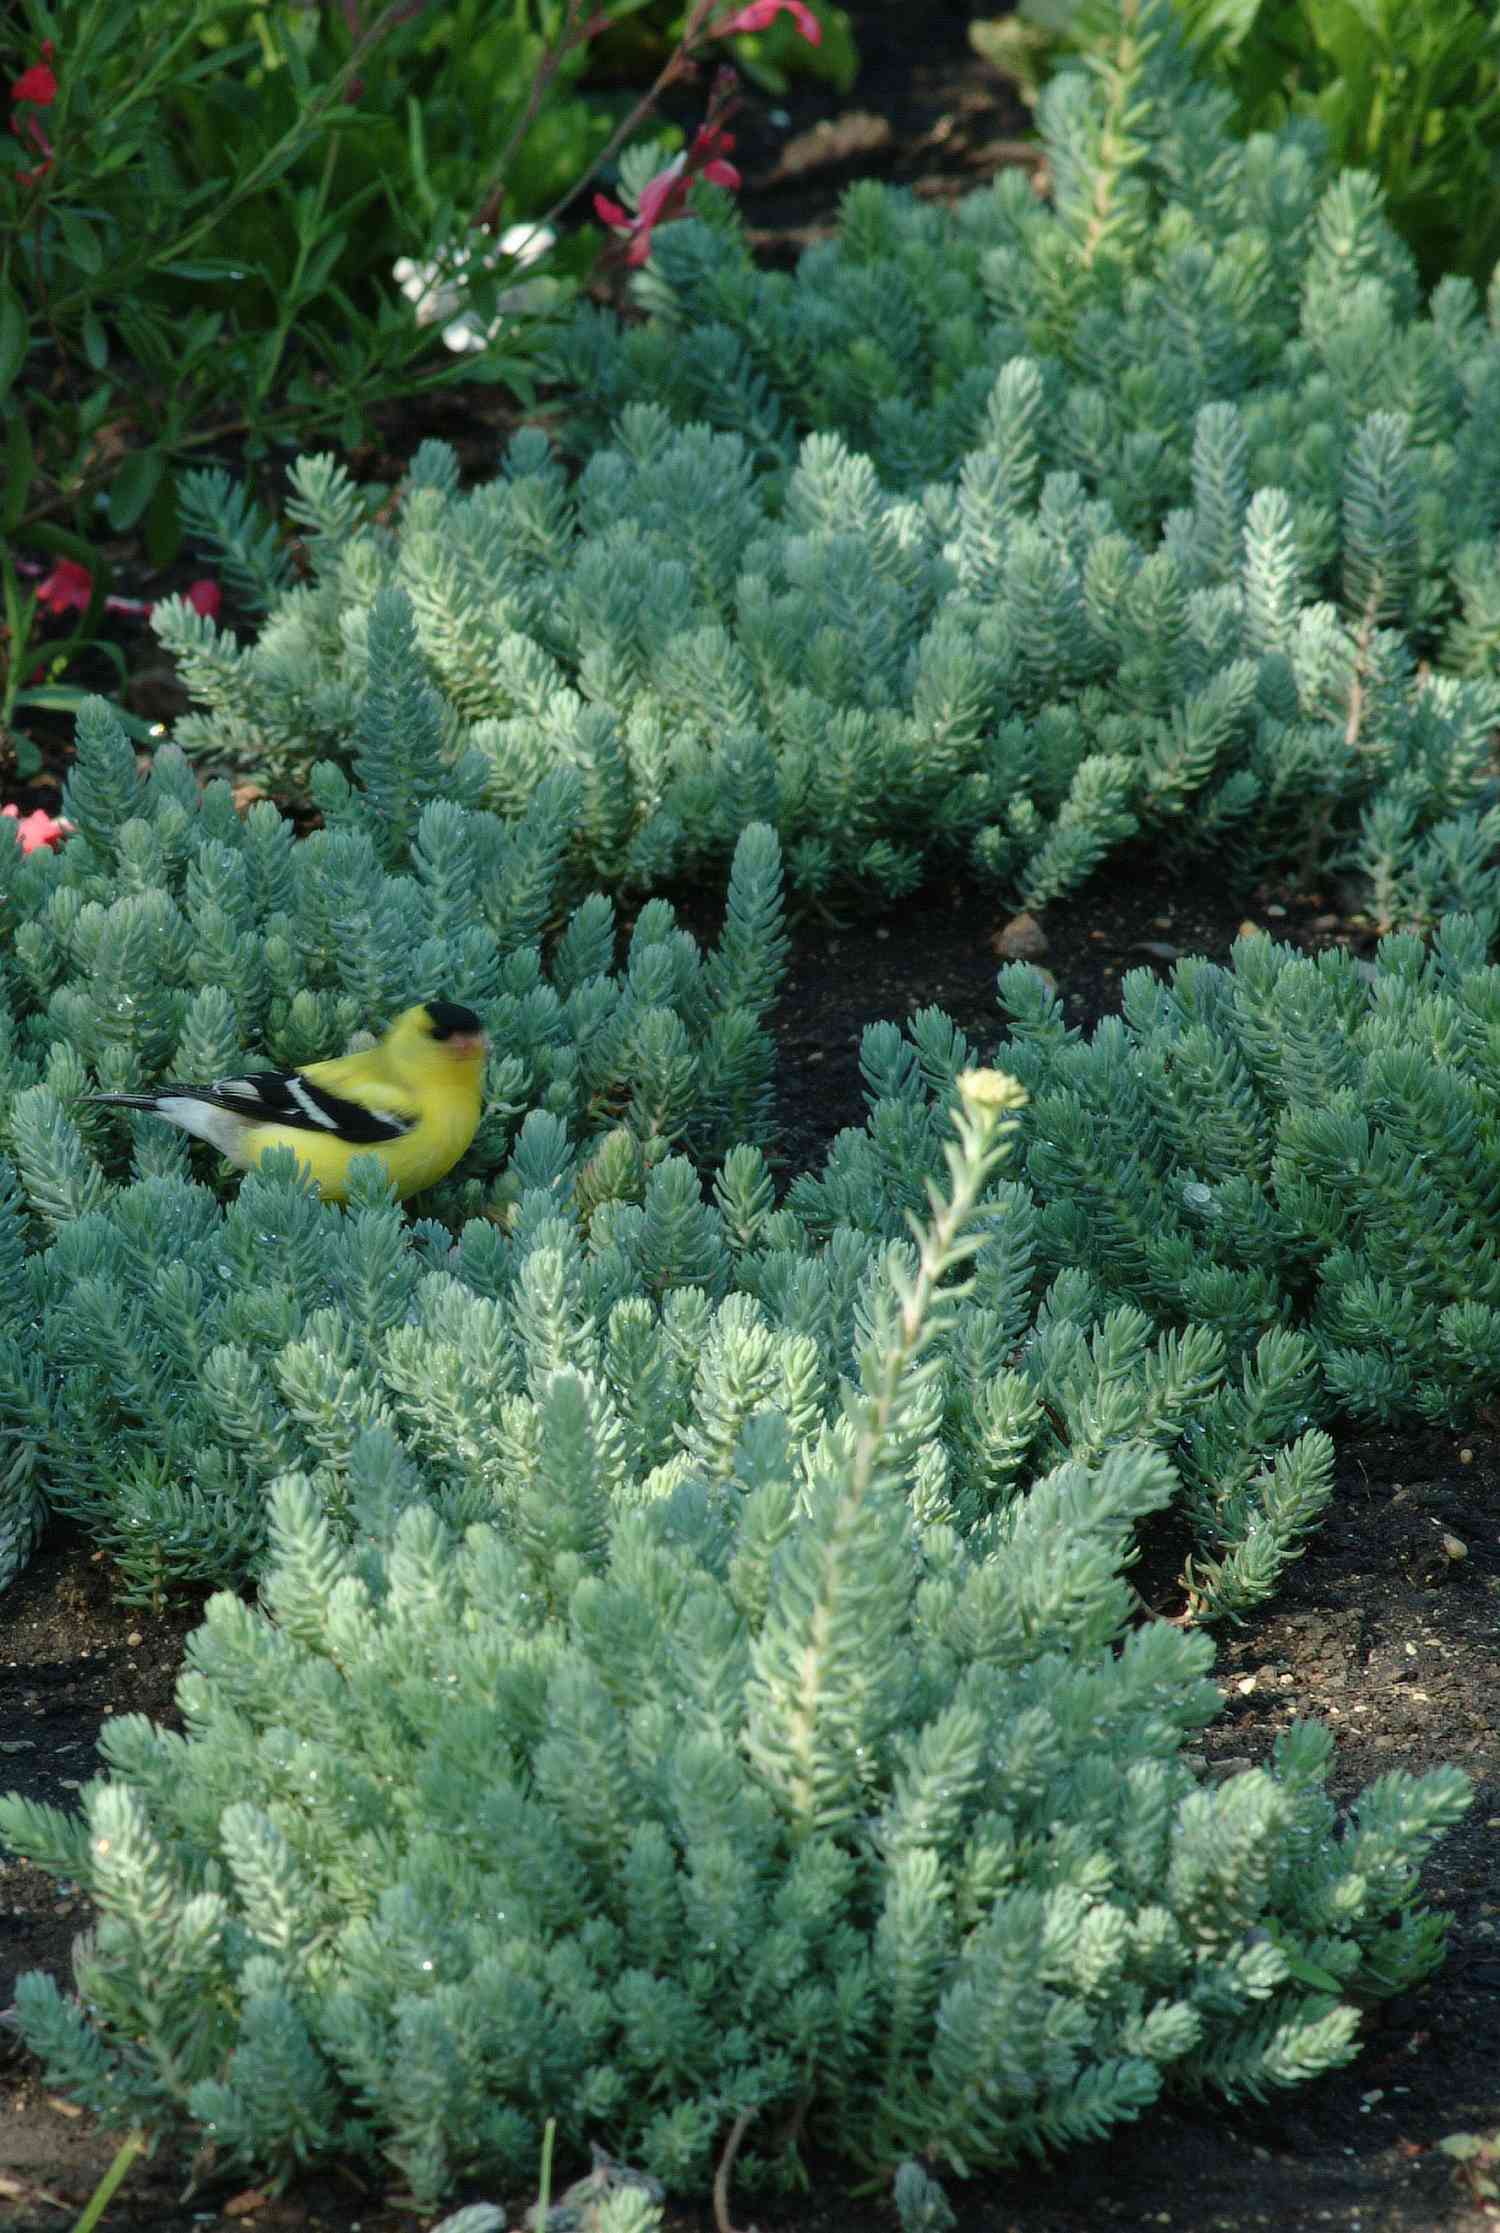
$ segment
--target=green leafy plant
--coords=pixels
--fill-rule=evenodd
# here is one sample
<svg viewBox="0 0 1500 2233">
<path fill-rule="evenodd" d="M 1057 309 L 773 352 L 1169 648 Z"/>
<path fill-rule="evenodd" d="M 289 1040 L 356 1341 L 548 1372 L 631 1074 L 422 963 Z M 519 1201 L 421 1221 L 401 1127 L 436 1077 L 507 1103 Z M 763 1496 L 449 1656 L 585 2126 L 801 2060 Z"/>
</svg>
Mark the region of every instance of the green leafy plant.
<svg viewBox="0 0 1500 2233">
<path fill-rule="evenodd" d="M 466 379 L 503 379 L 524 392 L 530 373 L 517 322 L 478 366 L 450 358 L 389 286 L 389 248 L 414 223 L 437 222 L 443 206 L 424 172 L 422 197 L 385 147 L 390 200 L 375 211 L 382 175 L 368 167 L 369 142 L 397 129 L 351 98 L 361 73 L 416 34 L 398 0 L 367 25 L 333 10 L 283 8 L 263 15 L 224 0 L 123 11 L 81 0 L 52 9 L 38 2 L 27 10 L 30 38 L 10 55 L 12 131 L 0 149 L 0 412 L 4 436 L 5 624 L 0 643 L 0 738 L 23 775 L 36 755 L 18 716 L 77 707 L 76 663 L 85 649 L 124 668 L 108 628 L 111 570 L 99 547 L 105 535 L 139 535 L 148 566 L 168 561 L 181 538 L 177 472 L 184 457 L 246 439 L 253 453 L 297 425 L 324 424 L 353 441 L 380 400 Z M 37 593 L 21 570 L 20 545 L 84 584 L 69 633 L 39 641 Z M 608 126 L 578 111 L 582 138 L 553 160 L 586 162 Z M 534 69 L 537 43 L 511 38 L 511 76 Z M 446 129 L 456 120 L 433 98 Z"/>
<path fill-rule="evenodd" d="M 0 74 L 10 77 L 11 135 L 0 135 L 0 418 L 6 463 L 0 525 L 12 541 L 83 570 L 91 591 L 84 616 L 36 673 L 36 614 L 24 581 L 8 571 L 0 660 L 0 737 L 23 768 L 32 750 L 17 713 L 74 710 L 82 694 L 68 668 L 87 647 L 121 663 L 102 621 L 111 588 L 102 535 L 136 537 L 150 566 L 166 563 L 182 535 L 182 463 L 235 445 L 255 460 L 295 429 L 359 442 L 379 404 L 467 381 L 501 382 L 529 399 L 538 325 L 591 253 L 588 235 L 560 248 L 547 218 L 575 196 L 702 50 L 809 44 L 767 9 L 696 0 L 659 44 L 654 80 L 639 99 L 582 89 L 595 35 L 641 10 L 646 0 L 616 0 L 601 14 L 574 0 L 393 0 L 368 18 L 357 4 L 250 8 L 244 0 L 154 1 L 127 14 L 93 0 L 31 1 L 0 46 Z M 546 273 L 517 279 L 540 256 Z M 807 35 L 823 27 L 803 8 Z"/>
<path fill-rule="evenodd" d="M 600 29 L 637 13 L 646 0 L 612 0 L 606 14 L 588 16 L 580 0 L 515 0 L 498 10 L 477 0 L 395 0 L 367 18 L 357 5 L 250 9 L 243 0 L 194 0 L 185 10 L 153 1 L 128 19 L 96 0 L 28 1 L 28 40 L 14 47 L 13 124 L 0 184 L 12 221 L 0 236 L 0 395 L 15 383 L 35 348 L 27 399 L 64 389 L 40 423 L 11 407 L 7 526 L 24 530 L 104 484 L 113 530 L 144 524 L 153 548 L 166 547 L 173 527 L 162 476 L 176 456 L 244 434 L 256 445 L 295 428 L 358 440 L 373 402 L 464 378 L 526 384 L 527 349 L 492 345 L 464 363 L 430 362 L 432 338 L 390 294 L 390 270 L 401 255 L 434 265 L 435 286 L 462 279 L 464 298 L 482 307 L 506 296 L 507 275 L 474 227 L 493 227 L 501 208 L 530 223 L 581 191 L 598 159 L 644 116 L 654 97 L 739 20 L 730 0 L 694 0 L 643 99 L 583 95 L 579 83 Z M 769 16 L 758 37 L 807 42 Z"/>
<path fill-rule="evenodd" d="M 23 572 L 10 547 L 0 547 L 0 594 L 3 598 L 3 621 L 0 625 L 0 786 L 31 779 L 42 767 L 42 754 L 17 719 L 32 709 L 51 712 L 76 710 L 84 695 L 63 678 L 78 655 L 97 646 L 124 682 L 127 664 L 118 646 L 108 641 L 100 626 L 109 595 L 109 569 L 95 564 L 90 547 L 81 539 L 63 535 L 53 545 L 75 555 L 59 557 L 49 568 L 37 562 Z"/>
<path fill-rule="evenodd" d="M 151 5 L 129 16 L 87 0 L 52 9 L 33 0 L 30 45 L 52 57 L 25 74 L 47 98 L 17 109 L 45 139 L 47 155 L 23 135 L 12 139 L 0 191 L 10 204 L 0 274 L 3 285 L 10 528 L 29 535 L 60 511 L 82 524 L 81 503 L 103 486 L 111 529 L 142 527 L 155 554 L 170 550 L 175 522 L 169 467 L 182 454 L 244 434 L 261 443 L 293 426 L 324 425 L 357 440 L 369 405 L 384 396 L 468 378 L 526 381 L 525 352 L 496 349 L 480 367 L 433 360 L 433 344 L 388 285 L 394 257 L 455 229 L 465 187 L 476 193 L 496 122 L 523 114 L 537 72 L 562 64 L 522 10 L 491 17 L 487 46 L 459 7 L 439 9 L 436 36 L 422 10 L 395 0 L 371 20 L 325 8 L 250 11 L 237 0 L 196 0 L 185 9 Z M 508 179 L 521 207 L 543 203 L 582 173 L 608 133 L 608 117 L 559 101 L 571 127 L 544 156 L 512 135 Z M 573 40 L 567 72 L 576 78 L 582 54 Z M 570 36 L 565 14 L 552 37 Z"/>
</svg>

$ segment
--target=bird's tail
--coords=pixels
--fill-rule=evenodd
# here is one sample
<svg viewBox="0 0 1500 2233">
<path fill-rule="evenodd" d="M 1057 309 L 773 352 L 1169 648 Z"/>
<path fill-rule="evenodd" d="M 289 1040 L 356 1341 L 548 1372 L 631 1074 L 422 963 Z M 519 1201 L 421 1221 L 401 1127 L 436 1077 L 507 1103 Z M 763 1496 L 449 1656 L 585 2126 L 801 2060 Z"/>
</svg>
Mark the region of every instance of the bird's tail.
<svg viewBox="0 0 1500 2233">
<path fill-rule="evenodd" d="M 160 1096 L 154 1093 L 146 1094 L 93 1092 L 78 1096 L 84 1101 L 117 1106 L 151 1112 L 157 1109 Z"/>
</svg>

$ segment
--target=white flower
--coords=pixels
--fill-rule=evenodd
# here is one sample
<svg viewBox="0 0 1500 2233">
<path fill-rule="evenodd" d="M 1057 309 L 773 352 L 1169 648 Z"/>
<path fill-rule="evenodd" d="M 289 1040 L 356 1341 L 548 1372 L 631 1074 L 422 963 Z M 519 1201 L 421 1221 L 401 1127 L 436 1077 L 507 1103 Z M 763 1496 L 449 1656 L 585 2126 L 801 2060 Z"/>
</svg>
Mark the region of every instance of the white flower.
<svg viewBox="0 0 1500 2233">
<path fill-rule="evenodd" d="M 464 279 L 475 253 L 469 244 L 423 263 L 403 257 L 393 265 L 393 275 L 401 290 L 413 304 L 418 324 L 427 325 L 443 321 L 443 341 L 454 352 L 484 349 L 497 337 L 505 314 L 540 307 L 551 291 L 548 281 L 534 281 L 505 289 L 496 299 L 496 315 L 487 322 L 467 306 Z M 522 268 L 548 255 L 557 237 L 550 227 L 524 223 L 508 227 L 478 260 L 478 270 L 491 271 L 508 262 Z"/>
</svg>

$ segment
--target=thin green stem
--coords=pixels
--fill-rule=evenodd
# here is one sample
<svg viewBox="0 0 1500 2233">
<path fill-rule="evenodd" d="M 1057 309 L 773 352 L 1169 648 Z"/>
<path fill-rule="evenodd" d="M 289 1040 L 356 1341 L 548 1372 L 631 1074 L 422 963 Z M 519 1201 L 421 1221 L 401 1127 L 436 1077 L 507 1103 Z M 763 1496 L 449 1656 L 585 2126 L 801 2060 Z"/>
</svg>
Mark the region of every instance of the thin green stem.
<svg viewBox="0 0 1500 2233">
<path fill-rule="evenodd" d="M 475 201 L 475 208 L 482 211 L 493 196 L 502 190 L 513 156 L 532 126 L 542 101 L 565 57 L 580 35 L 577 26 L 586 0 L 567 0 L 565 16 L 556 38 L 545 45 L 533 76 L 527 99 Z"/>
<path fill-rule="evenodd" d="M 649 89 L 641 96 L 585 171 L 536 222 L 537 229 L 549 226 L 580 196 L 654 107 L 661 94 L 690 61 L 719 0 L 695 0 L 678 41 Z M 503 184 L 504 169 L 498 166 L 485 196 L 481 197 L 478 207 Z M 512 149 L 508 146 L 505 152 L 507 160 Z"/>
<path fill-rule="evenodd" d="M 93 2233 L 110 2201 L 130 2170 L 138 2156 L 145 2152 L 147 2145 L 146 2135 L 138 2129 L 127 2136 L 74 2226 L 71 2233 Z"/>
<path fill-rule="evenodd" d="M 538 2202 L 535 2221 L 542 2233 L 546 2233 L 550 2211 L 554 2152 L 556 2133 L 556 2118 L 548 2118 L 544 2126 L 539 2182 Z"/>
<path fill-rule="evenodd" d="M 299 220 L 297 248 L 294 268 L 283 294 L 283 310 L 273 329 L 274 346 L 266 351 L 264 362 L 257 368 L 253 400 L 257 406 L 263 402 L 280 367 L 288 334 L 301 306 L 301 287 L 310 252 L 318 239 L 339 149 L 338 134 L 329 132 L 313 211 L 306 222 Z"/>
</svg>

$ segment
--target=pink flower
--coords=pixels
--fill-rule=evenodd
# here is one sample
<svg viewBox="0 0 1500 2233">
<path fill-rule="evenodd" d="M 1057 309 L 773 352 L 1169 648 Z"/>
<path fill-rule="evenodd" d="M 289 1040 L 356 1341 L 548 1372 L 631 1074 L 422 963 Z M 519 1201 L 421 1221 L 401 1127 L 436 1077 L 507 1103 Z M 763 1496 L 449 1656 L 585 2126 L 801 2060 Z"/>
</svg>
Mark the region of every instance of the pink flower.
<svg viewBox="0 0 1500 2233">
<path fill-rule="evenodd" d="M 202 578 L 191 583 L 184 593 L 185 599 L 198 615 L 211 618 L 217 617 L 222 603 L 222 593 L 220 585 L 212 578 Z"/>
<path fill-rule="evenodd" d="M 207 617 L 216 617 L 222 602 L 222 590 L 214 579 L 206 577 L 194 582 L 182 593 L 186 601 L 197 612 Z M 155 601 L 108 594 L 104 600 L 105 611 L 148 618 L 153 611 Z"/>
<path fill-rule="evenodd" d="M 15 820 L 17 839 L 24 855 L 41 849 L 56 846 L 72 831 L 72 825 L 59 818 L 54 818 L 41 808 L 21 818 L 19 807 L 13 803 L 0 807 L 0 817 Z"/>
<path fill-rule="evenodd" d="M 72 609 L 86 610 L 92 594 L 92 576 L 85 567 L 68 558 L 59 558 L 50 573 L 39 582 L 36 593 L 38 601 L 47 611 L 60 614 Z"/>
<path fill-rule="evenodd" d="M 698 130 L 692 143 L 650 179 L 640 193 L 637 212 L 633 219 L 619 204 L 600 193 L 593 198 L 597 215 L 629 243 L 624 260 L 633 267 L 646 263 L 651 251 L 651 235 L 655 226 L 680 214 L 686 203 L 687 185 L 695 176 L 732 191 L 741 186 L 741 173 L 725 157 L 734 144 L 733 135 L 716 125 L 706 125 Z"/>
<path fill-rule="evenodd" d="M 623 236 L 630 235 L 634 222 L 622 205 L 600 192 L 594 194 L 594 207 L 599 220 Z M 629 254 L 627 260 L 632 261 L 640 260 Z"/>
<path fill-rule="evenodd" d="M 809 44 L 818 45 L 821 41 L 821 26 L 811 8 L 801 0 L 751 0 L 731 18 L 715 27 L 712 36 L 723 37 L 752 33 L 766 29 L 781 12 L 791 14 L 796 29 Z"/>
</svg>

